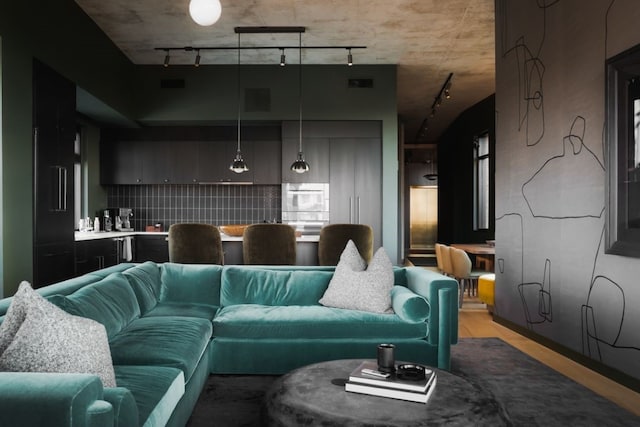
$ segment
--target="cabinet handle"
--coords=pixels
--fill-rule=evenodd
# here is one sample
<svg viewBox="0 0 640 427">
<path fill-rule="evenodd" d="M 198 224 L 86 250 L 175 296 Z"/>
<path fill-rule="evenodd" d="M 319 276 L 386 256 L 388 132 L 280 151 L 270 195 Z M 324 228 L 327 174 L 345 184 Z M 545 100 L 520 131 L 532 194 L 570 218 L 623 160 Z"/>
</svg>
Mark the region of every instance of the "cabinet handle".
<svg viewBox="0 0 640 427">
<path fill-rule="evenodd" d="M 349 223 L 353 223 L 353 198 L 351 197 L 349 197 Z"/>
</svg>

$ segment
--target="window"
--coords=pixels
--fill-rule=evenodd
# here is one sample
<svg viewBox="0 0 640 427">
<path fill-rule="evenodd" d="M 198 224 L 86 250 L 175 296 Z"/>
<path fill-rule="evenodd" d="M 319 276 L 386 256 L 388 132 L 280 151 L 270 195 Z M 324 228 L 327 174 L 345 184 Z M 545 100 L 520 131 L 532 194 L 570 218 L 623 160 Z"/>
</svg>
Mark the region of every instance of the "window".
<svg viewBox="0 0 640 427">
<path fill-rule="evenodd" d="M 607 179 L 605 204 L 606 208 L 606 252 L 626 256 L 640 257 L 640 44 L 608 60 L 606 70 L 606 159 Z"/>
<path fill-rule="evenodd" d="M 74 144 L 74 217 L 75 223 L 77 226 L 82 218 L 82 196 L 83 192 L 82 181 L 82 164 L 81 133 L 79 128 L 76 132 Z"/>
<path fill-rule="evenodd" d="M 490 212 L 489 201 L 490 178 L 489 169 L 489 133 L 485 132 L 475 137 L 474 142 L 474 202 L 473 230 L 484 230 L 489 229 L 489 210 Z"/>
</svg>

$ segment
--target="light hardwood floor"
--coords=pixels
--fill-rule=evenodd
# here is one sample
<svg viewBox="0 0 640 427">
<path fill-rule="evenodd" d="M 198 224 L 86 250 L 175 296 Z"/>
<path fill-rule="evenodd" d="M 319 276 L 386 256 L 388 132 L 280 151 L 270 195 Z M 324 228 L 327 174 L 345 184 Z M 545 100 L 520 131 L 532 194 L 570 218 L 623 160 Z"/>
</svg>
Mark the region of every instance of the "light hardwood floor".
<svg viewBox="0 0 640 427">
<path fill-rule="evenodd" d="M 586 387 L 633 413 L 640 416 L 640 394 L 603 376 L 544 346 L 521 335 L 516 332 L 493 321 L 491 314 L 486 309 L 478 308 L 466 308 L 465 306 L 477 306 L 478 301 L 473 298 L 465 298 L 466 302 L 459 314 L 459 337 L 498 337 L 527 354 Z"/>
</svg>

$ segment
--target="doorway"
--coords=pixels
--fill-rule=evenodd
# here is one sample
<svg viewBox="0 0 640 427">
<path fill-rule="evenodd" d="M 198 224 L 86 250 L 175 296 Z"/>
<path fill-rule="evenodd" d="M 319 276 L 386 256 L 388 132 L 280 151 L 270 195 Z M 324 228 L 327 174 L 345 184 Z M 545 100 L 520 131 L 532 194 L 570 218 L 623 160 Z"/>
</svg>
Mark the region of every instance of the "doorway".
<svg viewBox="0 0 640 427">
<path fill-rule="evenodd" d="M 410 252 L 413 257 L 422 253 L 433 253 L 437 239 L 438 211 L 438 186 L 410 186 L 410 191 L 409 206 L 410 210 L 409 227 Z"/>
</svg>

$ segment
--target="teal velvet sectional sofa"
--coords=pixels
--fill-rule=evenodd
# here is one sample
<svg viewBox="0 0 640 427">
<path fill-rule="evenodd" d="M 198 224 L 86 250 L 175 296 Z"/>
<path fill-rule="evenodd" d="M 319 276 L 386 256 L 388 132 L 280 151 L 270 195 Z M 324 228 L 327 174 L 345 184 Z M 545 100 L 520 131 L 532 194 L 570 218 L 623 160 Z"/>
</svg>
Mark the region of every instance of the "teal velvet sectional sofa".
<svg viewBox="0 0 640 427">
<path fill-rule="evenodd" d="M 183 426 L 187 421 L 210 373 L 245 374 L 279 374 L 313 362 L 345 358 L 375 358 L 377 343 L 390 342 L 396 344 L 396 358 L 449 369 L 450 347 L 458 341 L 457 281 L 431 271 L 414 267 L 394 267 L 395 286 L 392 292 L 394 313 L 382 314 L 327 307 L 318 304 L 333 274 L 333 267 L 280 267 L 159 264 L 147 262 L 140 264 L 126 263 L 42 288 L 37 291 L 60 308 L 72 314 L 93 319 L 105 325 L 118 387 L 104 388 L 97 376 L 86 374 L 0 372 L 0 425 L 111 426 Z M 0 300 L 0 317 L 5 315 L 12 298 Z"/>
</svg>

